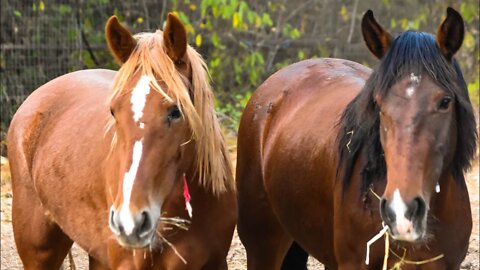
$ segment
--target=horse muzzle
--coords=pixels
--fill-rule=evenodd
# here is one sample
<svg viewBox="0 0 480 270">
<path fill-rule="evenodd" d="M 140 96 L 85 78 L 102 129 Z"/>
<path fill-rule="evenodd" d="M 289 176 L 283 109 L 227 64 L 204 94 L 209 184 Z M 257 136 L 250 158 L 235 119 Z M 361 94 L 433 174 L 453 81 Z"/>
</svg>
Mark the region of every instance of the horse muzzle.
<svg viewBox="0 0 480 270">
<path fill-rule="evenodd" d="M 420 197 L 415 198 L 406 204 L 396 193 L 392 201 L 382 198 L 380 205 L 380 210 L 381 216 L 384 222 L 389 228 L 390 234 L 393 239 L 402 241 L 413 242 L 423 238 L 426 234 L 426 228 L 427 206 L 424 199 Z"/>
<path fill-rule="evenodd" d="M 124 209 L 116 212 L 112 206 L 110 213 L 109 222 L 109 226 L 121 246 L 128 248 L 142 248 L 150 245 L 155 235 L 156 229 L 155 231 L 156 225 L 149 210 L 145 209 L 136 213 L 133 213 L 128 210 Z"/>
</svg>

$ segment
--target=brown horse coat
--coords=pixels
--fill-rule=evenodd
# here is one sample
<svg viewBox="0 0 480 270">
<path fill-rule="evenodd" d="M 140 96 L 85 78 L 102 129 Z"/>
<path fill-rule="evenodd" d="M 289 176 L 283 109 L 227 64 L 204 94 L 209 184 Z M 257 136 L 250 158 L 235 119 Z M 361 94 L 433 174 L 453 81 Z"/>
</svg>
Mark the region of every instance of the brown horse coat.
<svg viewBox="0 0 480 270">
<path fill-rule="evenodd" d="M 359 173 L 353 175 L 349 189 L 342 195 L 342 181 L 335 181 L 338 159 L 336 151 L 337 122 L 343 110 L 361 89 L 370 74 L 370 70 L 358 64 L 346 60 L 332 59 L 318 59 L 300 62 L 281 70 L 265 81 L 253 95 L 243 114 L 238 143 L 237 178 L 237 188 L 239 195 L 239 234 L 248 251 L 256 254 L 251 264 L 256 266 L 248 269 L 279 269 L 282 260 L 293 239 L 313 256 L 332 269 L 367 269 L 364 264 L 366 244 L 381 228 L 381 219 L 377 212 L 379 202 L 371 193 L 364 198 L 361 192 L 361 178 Z M 461 249 L 460 255 L 448 258 L 452 266 L 460 263 L 465 254 L 470 230 L 464 231 L 465 222 L 469 220 L 471 228 L 471 217 L 467 189 L 458 187 L 450 178 L 441 189 L 450 191 L 433 196 L 431 204 L 432 215 L 439 219 L 440 224 L 451 224 L 446 227 L 436 228 L 434 234 L 443 237 L 436 237 L 428 246 L 416 247 L 408 245 L 409 260 L 421 260 L 435 257 L 440 254 L 455 254 Z M 371 270 L 382 267 L 384 250 L 381 243 L 372 245 Z M 377 194 L 382 194 L 385 185 L 379 185 L 374 187 Z M 428 269 L 451 269 L 432 263 Z M 455 207 L 446 207 L 447 202 L 458 202 Z M 360 159 L 355 167 L 360 166 Z"/>
<path fill-rule="evenodd" d="M 463 38 L 463 21 L 457 12 L 449 7 L 447 18 L 439 29 L 436 44 L 433 36 L 417 32 L 407 32 L 394 39 L 375 22 L 371 11 L 366 13 L 363 22 L 364 37 L 370 50 L 383 61 L 374 72 L 359 64 L 339 59 L 312 59 L 293 64 L 273 74 L 254 92 L 243 113 L 238 134 L 237 185 L 239 214 L 238 227 L 239 235 L 247 251 L 248 269 L 279 269 L 290 244 L 294 241 L 325 265 L 327 269 L 382 269 L 385 255 L 383 239 L 372 244 L 369 265 L 365 264 L 367 242 L 382 229 L 382 220 L 389 227 L 389 233 L 392 238 L 389 254 L 388 269 L 399 263 L 405 251 L 405 259 L 411 261 L 424 261 L 443 255 L 431 262 L 416 265 L 402 262 L 402 269 L 458 269 L 467 252 L 472 223 L 469 200 L 463 173 L 472 159 L 476 143 L 475 124 L 465 85 L 457 64 L 452 58 Z M 405 217 L 391 218 L 392 214 L 401 214 L 405 210 Z M 379 209 L 385 209 L 386 216 L 382 219 Z M 398 226 L 396 219 L 404 222 Z"/>
<path fill-rule="evenodd" d="M 211 137 L 190 140 L 192 132 L 176 135 L 183 142 L 179 147 L 182 151 L 174 158 L 179 159 L 179 168 L 174 167 L 177 179 L 169 179 L 173 184 L 170 190 L 162 191 L 167 194 L 161 210 L 163 216 L 190 219 L 185 208 L 181 175 L 185 173 L 192 200 L 193 218 L 187 231 L 160 222 L 155 230 L 171 243 L 188 264 L 184 264 L 174 250 L 163 241 L 155 240 L 147 247 L 133 250 L 120 246 L 109 227 L 109 209 L 117 196 L 123 173 L 118 165 L 132 155 L 125 151 L 129 142 L 122 141 L 123 137 L 117 138 L 117 144 L 113 143 L 113 136 L 119 126 L 111 127 L 112 118 L 110 104 L 116 72 L 108 70 L 85 70 L 64 75 L 45 84 L 31 94 L 15 114 L 8 133 L 8 148 L 13 184 L 13 227 L 16 244 L 25 269 L 58 269 L 74 240 L 90 255 L 90 269 L 227 269 L 226 258 L 232 237 L 236 219 L 236 202 L 229 169 L 229 162 L 223 139 L 218 133 L 204 134 Z M 176 55 L 180 53 L 185 61 L 178 70 L 191 79 L 190 90 L 195 92 L 197 98 L 210 97 L 210 89 L 199 87 L 195 79 L 199 72 L 205 75 L 200 57 L 177 38 L 175 43 L 167 45 L 149 43 L 162 53 Z M 225 179 L 215 180 L 225 185 L 214 187 L 212 175 L 206 175 L 203 183 L 199 179 L 196 155 L 201 140 L 216 140 L 212 145 L 220 145 L 218 149 L 209 151 L 217 161 L 226 160 Z M 112 17 L 110 31 L 109 42 L 121 64 L 129 58 L 114 50 L 118 43 L 129 39 L 130 33 L 122 27 Z M 206 98 L 198 120 L 213 131 L 219 125 L 215 122 L 212 99 Z M 161 106 L 145 110 L 146 128 L 155 124 L 165 125 L 162 118 L 153 124 L 153 117 L 164 116 L 163 108 L 170 103 L 163 101 Z M 173 31 L 171 37 L 186 33 L 182 24 L 170 14 L 166 31 Z M 134 186 L 135 197 L 130 200 L 133 207 L 135 198 L 156 198 L 152 190 Z M 129 119 L 120 119 L 121 115 L 131 117 L 127 106 L 117 108 L 117 120 L 123 125 Z M 138 173 L 136 182 L 154 187 L 163 179 L 140 179 Z M 165 99 L 160 93 L 154 92 L 147 97 L 147 108 L 151 99 Z M 142 172 L 156 169 L 154 164 L 140 164 Z M 170 86 L 169 93 L 175 92 L 165 79 L 162 88 Z M 159 31 L 150 37 L 160 39 L 163 32 Z M 169 136 L 163 135 L 152 138 L 159 141 Z M 175 46 L 186 46 L 177 50 L 168 50 Z M 177 120 L 174 125 L 184 125 L 183 120 Z M 174 66 L 169 59 L 164 65 Z M 130 96 L 128 92 L 117 97 Z M 128 53 L 136 54 L 132 47 Z M 204 114 L 211 119 L 202 119 Z M 129 127 L 122 127 L 122 133 Z"/>
</svg>

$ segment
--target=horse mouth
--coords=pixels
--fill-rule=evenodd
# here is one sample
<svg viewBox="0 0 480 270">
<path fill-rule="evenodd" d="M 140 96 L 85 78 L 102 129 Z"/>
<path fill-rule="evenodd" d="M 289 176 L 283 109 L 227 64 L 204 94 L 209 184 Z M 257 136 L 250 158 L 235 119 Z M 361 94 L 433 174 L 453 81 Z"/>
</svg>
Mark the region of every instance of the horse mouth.
<svg viewBox="0 0 480 270">
<path fill-rule="evenodd" d="M 139 249 L 143 248 L 150 247 L 157 241 L 157 237 L 155 235 L 155 230 L 146 234 L 141 236 L 133 234 L 131 235 L 120 234 L 115 236 L 118 243 L 121 246 L 128 249 Z"/>
<path fill-rule="evenodd" d="M 390 236 L 395 240 L 400 241 L 411 242 L 415 242 L 423 238 L 422 234 L 420 234 L 414 231 L 414 232 L 406 234 L 396 234 L 391 232 L 391 230 L 389 230 L 390 232 Z"/>
<path fill-rule="evenodd" d="M 398 224 L 395 222 L 388 225 L 388 231 L 391 238 L 395 240 L 400 241 L 411 242 L 411 243 L 415 242 L 420 241 L 425 238 L 426 233 L 425 226 L 420 223 Z"/>
</svg>

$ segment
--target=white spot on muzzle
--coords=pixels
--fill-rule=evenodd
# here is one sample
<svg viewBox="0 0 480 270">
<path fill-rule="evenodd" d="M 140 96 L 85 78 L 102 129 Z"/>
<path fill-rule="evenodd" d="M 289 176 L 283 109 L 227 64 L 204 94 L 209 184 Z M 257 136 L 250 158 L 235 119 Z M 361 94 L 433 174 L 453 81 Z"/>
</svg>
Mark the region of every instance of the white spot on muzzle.
<svg viewBox="0 0 480 270">
<path fill-rule="evenodd" d="M 143 115 L 143 111 L 146 103 L 146 98 L 147 96 L 150 92 L 150 79 L 149 77 L 144 75 L 143 77 L 142 75 L 136 86 L 132 92 L 131 100 L 134 122 L 138 122 Z M 145 124 L 141 123 L 140 122 L 140 127 L 143 128 Z"/>
<path fill-rule="evenodd" d="M 413 229 L 413 225 L 411 221 L 406 218 L 405 215 L 407 210 L 407 206 L 401 197 L 400 192 L 397 188 L 394 192 L 394 194 L 392 202 L 390 205 L 390 207 L 393 211 L 395 213 L 395 217 L 396 221 L 395 220 L 397 232 L 401 235 L 406 235 L 411 233 Z"/>
<path fill-rule="evenodd" d="M 132 162 L 129 171 L 124 175 L 123 184 L 123 201 L 119 215 L 120 221 L 125 231 L 126 235 L 130 235 L 133 231 L 135 224 L 133 217 L 130 211 L 130 202 L 131 194 L 134 182 L 139 166 L 142 154 L 143 149 L 143 145 L 141 140 L 135 142 L 133 149 Z"/>
</svg>

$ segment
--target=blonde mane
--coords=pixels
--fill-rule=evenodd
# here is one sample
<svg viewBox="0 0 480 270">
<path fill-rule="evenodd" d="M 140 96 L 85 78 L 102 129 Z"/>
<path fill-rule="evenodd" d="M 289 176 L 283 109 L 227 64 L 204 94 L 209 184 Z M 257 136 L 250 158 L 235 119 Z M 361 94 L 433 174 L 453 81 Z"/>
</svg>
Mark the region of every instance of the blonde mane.
<svg viewBox="0 0 480 270">
<path fill-rule="evenodd" d="M 126 89 L 126 84 L 133 79 L 133 76 L 139 72 L 143 75 L 149 76 L 155 90 L 162 94 L 168 100 L 177 103 L 192 131 L 192 139 L 195 143 L 196 151 L 196 162 L 199 184 L 210 189 L 215 194 L 219 194 L 227 190 L 234 188 L 231 164 L 226 145 L 214 110 L 213 95 L 209 81 L 209 76 L 206 65 L 201 56 L 192 48 L 188 45 L 186 53 L 191 65 L 192 71 L 191 82 L 177 71 L 175 65 L 165 51 L 162 31 L 158 30 L 154 33 L 141 33 L 134 36 L 137 41 L 137 46 L 128 59 L 121 67 L 115 76 L 111 98 L 124 94 L 132 89 Z M 168 86 L 168 94 L 157 83 L 158 78 Z M 193 103 L 189 94 L 189 88 L 193 93 Z M 115 133 L 111 146 L 115 144 Z M 111 129 L 111 122 L 106 129 Z"/>
</svg>

